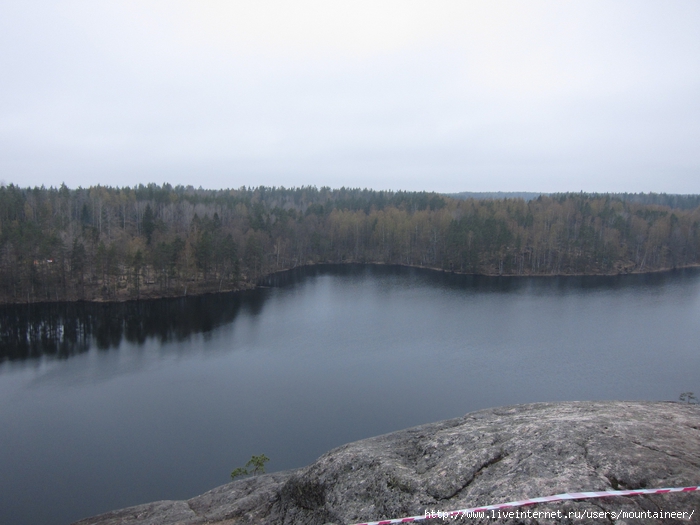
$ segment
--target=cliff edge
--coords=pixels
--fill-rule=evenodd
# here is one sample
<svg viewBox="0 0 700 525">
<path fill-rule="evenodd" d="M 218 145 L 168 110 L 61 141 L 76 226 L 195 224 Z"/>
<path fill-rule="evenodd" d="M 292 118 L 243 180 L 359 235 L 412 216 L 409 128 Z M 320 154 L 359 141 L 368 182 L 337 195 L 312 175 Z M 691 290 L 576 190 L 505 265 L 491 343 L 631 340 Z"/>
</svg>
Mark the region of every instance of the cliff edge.
<svg viewBox="0 0 700 525">
<path fill-rule="evenodd" d="M 74 525 L 197 525 L 201 524 L 240 525 L 266 524 L 303 525 L 345 524 L 423 514 L 427 510 L 450 510 L 568 492 L 700 485 L 700 406 L 666 402 L 565 402 L 531 404 L 482 410 L 458 418 L 425 425 L 344 445 L 327 453 L 308 467 L 235 481 L 186 501 L 163 501 L 136 506 L 81 520 Z M 602 511 L 695 511 L 691 519 L 614 519 L 609 516 L 578 519 L 499 519 L 465 520 L 460 523 L 526 523 L 531 525 L 557 523 L 700 523 L 700 493 L 694 492 L 538 504 L 520 510 L 589 511 L 602 515 Z M 436 519 L 422 523 L 446 523 Z"/>
</svg>

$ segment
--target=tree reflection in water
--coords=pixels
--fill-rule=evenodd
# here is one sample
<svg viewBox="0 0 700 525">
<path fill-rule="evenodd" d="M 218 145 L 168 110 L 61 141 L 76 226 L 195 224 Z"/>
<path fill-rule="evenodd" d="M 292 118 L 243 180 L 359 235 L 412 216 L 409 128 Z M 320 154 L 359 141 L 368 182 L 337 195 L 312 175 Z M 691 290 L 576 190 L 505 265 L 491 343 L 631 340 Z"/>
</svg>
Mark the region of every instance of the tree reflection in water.
<svg viewBox="0 0 700 525">
<path fill-rule="evenodd" d="M 123 338 L 132 343 L 142 344 L 149 338 L 156 338 L 162 342 L 183 340 L 194 334 L 207 333 L 218 327 L 233 321 L 242 308 L 255 316 L 261 312 L 270 288 L 292 286 L 321 275 L 332 275 L 338 278 L 368 274 L 399 279 L 408 277 L 438 287 L 478 291 L 509 293 L 533 287 L 540 291 L 549 289 L 565 293 L 570 290 L 606 290 L 640 285 L 661 287 L 670 279 L 683 275 L 690 277 L 697 275 L 697 269 L 687 269 L 667 272 L 621 276 L 581 276 L 524 278 L 518 277 L 498 277 L 454 274 L 409 267 L 353 264 L 337 265 L 310 265 L 261 278 L 260 287 L 254 290 L 168 299 L 145 300 L 116 303 L 91 303 L 87 302 L 26 304 L 0 307 L 0 361 L 37 358 L 44 355 L 66 358 L 88 351 L 93 345 L 102 350 L 118 347 Z"/>
<path fill-rule="evenodd" d="M 231 293 L 182 298 L 114 303 L 52 303 L 4 306 L 0 308 L 0 361 L 34 359 L 45 355 L 60 358 L 66 358 L 86 352 L 93 346 L 105 350 L 119 347 L 123 339 L 131 343 L 143 344 L 148 338 L 155 338 L 161 342 L 182 341 L 194 334 L 209 332 L 222 325 L 232 322 L 243 307 L 252 314 L 260 313 L 266 294 L 263 289 L 240 293 Z"/>
</svg>

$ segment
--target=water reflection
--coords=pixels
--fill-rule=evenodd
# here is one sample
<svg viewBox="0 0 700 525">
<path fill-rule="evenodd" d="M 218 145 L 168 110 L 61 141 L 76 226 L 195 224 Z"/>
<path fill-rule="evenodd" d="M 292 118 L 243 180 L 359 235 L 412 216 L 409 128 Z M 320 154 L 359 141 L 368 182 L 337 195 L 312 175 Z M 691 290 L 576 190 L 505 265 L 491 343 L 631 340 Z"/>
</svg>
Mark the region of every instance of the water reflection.
<svg viewBox="0 0 700 525">
<path fill-rule="evenodd" d="M 661 288 L 670 283 L 684 278 L 695 279 L 700 273 L 700 268 L 688 268 L 645 274 L 582 276 L 541 276 L 527 277 L 467 275 L 422 268 L 401 266 L 350 264 L 342 265 L 328 264 L 303 267 L 271 275 L 259 281 L 262 286 L 277 287 L 295 285 L 320 276 L 348 277 L 369 276 L 383 278 L 446 289 L 458 289 L 484 293 L 502 292 L 509 293 L 526 290 L 539 290 L 543 292 L 560 291 L 606 290 L 645 287 Z"/>
<path fill-rule="evenodd" d="M 661 288 L 670 281 L 685 277 L 692 278 L 699 274 L 696 268 L 661 273 L 619 276 L 526 277 L 491 277 L 475 275 L 460 275 L 418 268 L 377 265 L 348 264 L 309 266 L 275 274 L 262 279 L 258 289 L 244 292 L 202 295 L 195 297 L 113 303 L 51 303 L 0 307 L 0 361 L 38 358 L 44 355 L 65 358 L 87 352 L 92 345 L 102 350 L 118 347 L 123 339 L 131 343 L 142 344 L 151 337 L 163 342 L 184 340 L 194 334 L 208 333 L 218 327 L 232 322 L 242 309 L 254 315 L 260 314 L 269 295 L 268 289 L 295 286 L 320 276 L 348 277 L 371 276 L 410 286 L 420 285 L 478 293 L 515 293 L 526 290 L 530 293 L 560 293 L 618 289 L 632 287 Z"/>
<path fill-rule="evenodd" d="M 233 293 L 183 298 L 115 303 L 54 303 L 0 307 L 0 361 L 33 359 L 45 355 L 65 358 L 87 352 L 92 345 L 102 350 L 118 347 L 123 339 L 132 343 L 142 344 L 151 337 L 163 342 L 184 340 L 193 334 L 210 332 L 221 325 L 232 322 L 243 307 L 253 313 L 260 312 L 265 298 L 264 290 L 245 293 Z"/>
<path fill-rule="evenodd" d="M 3 359 L 27 360 L 0 364 L 0 523 L 63 525 L 86 516 L 149 501 L 189 498 L 227 481 L 231 469 L 263 451 L 271 458 L 270 471 L 302 467 L 332 448 L 354 440 L 455 416 L 482 408 L 528 402 L 607 399 L 675 400 L 682 391 L 698 391 L 700 304 L 700 276 L 697 271 L 642 276 L 551 278 L 495 278 L 453 275 L 406 267 L 358 266 L 313 266 L 269 277 L 258 290 L 242 293 L 117 304 L 61 304 L 0 308 Z M 76 357 L 69 359 L 30 359 L 45 354 Z"/>
</svg>

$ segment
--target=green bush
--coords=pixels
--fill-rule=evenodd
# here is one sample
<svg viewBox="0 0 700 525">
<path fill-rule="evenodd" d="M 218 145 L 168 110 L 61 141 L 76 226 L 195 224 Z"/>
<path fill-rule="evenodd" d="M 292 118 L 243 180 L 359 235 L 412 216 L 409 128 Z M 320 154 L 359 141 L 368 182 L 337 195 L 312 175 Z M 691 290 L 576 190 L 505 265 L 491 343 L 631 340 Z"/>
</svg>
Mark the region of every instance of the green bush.
<svg viewBox="0 0 700 525">
<path fill-rule="evenodd" d="M 253 455 L 250 460 L 246 463 L 244 467 L 238 467 L 231 472 L 231 478 L 232 480 L 240 476 L 263 474 L 265 471 L 264 464 L 270 460 L 265 454 L 262 454 L 257 456 Z M 252 466 L 252 470 L 248 469 Z"/>
</svg>

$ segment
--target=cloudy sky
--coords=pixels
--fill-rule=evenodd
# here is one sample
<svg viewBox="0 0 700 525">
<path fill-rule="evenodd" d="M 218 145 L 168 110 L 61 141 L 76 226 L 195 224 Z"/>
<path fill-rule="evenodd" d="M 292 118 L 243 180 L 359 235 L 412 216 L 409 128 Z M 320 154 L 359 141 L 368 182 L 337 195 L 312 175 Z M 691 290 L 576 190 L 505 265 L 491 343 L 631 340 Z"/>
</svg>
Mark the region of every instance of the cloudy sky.
<svg viewBox="0 0 700 525">
<path fill-rule="evenodd" d="M 700 193 L 700 1 L 410 1 L 319 1 L 315 2 L 217 1 L 60 1 L 4 0 L 0 5 L 0 182 L 28 185 L 128 185 L 165 182 L 214 188 L 266 185 L 286 186 L 315 185 L 442 191 L 610 191 Z"/>
</svg>

